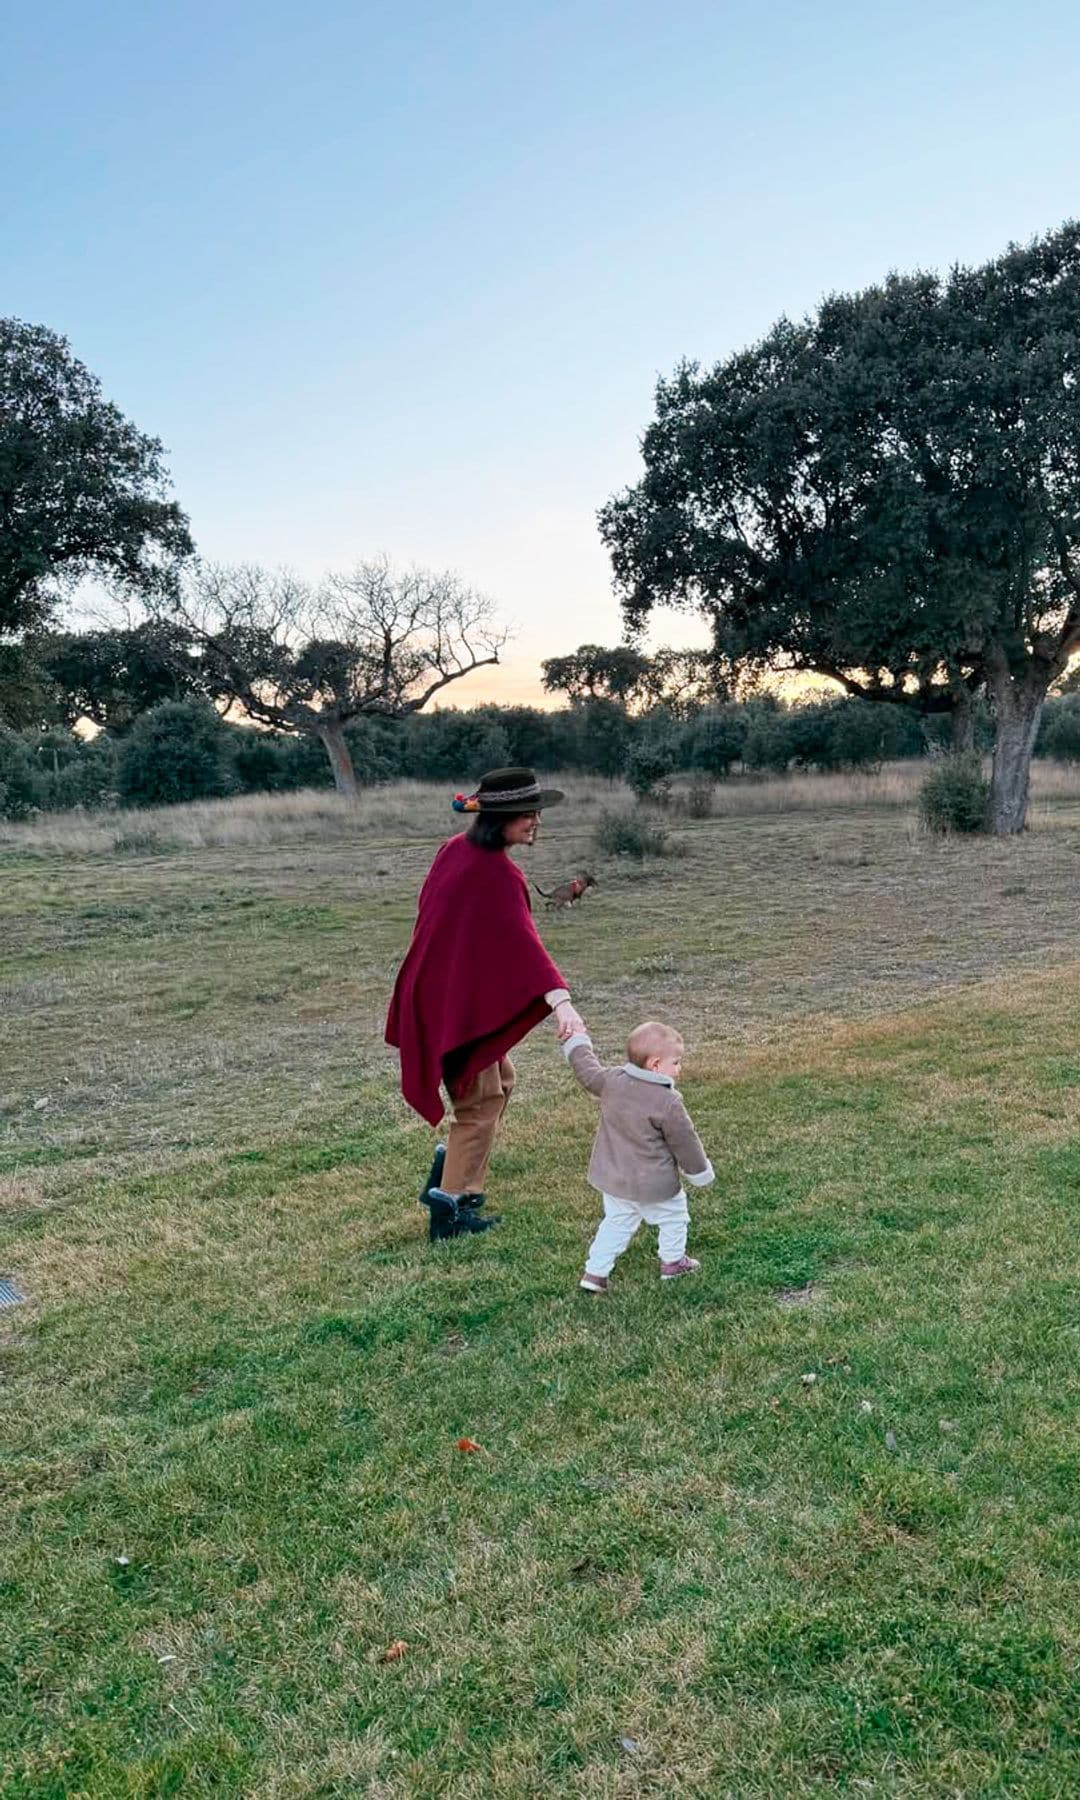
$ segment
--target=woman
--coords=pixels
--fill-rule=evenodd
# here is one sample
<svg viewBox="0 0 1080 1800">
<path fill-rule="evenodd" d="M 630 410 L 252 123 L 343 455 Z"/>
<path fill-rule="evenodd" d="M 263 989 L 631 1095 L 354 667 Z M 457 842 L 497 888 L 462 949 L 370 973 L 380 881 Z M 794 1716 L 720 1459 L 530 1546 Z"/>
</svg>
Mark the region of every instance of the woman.
<svg viewBox="0 0 1080 1800">
<path fill-rule="evenodd" d="M 402 1093 L 412 1108 L 436 1127 L 444 1114 L 440 1083 L 451 1097 L 452 1117 L 446 1145 L 439 1144 L 420 1202 L 430 1208 L 430 1238 L 439 1239 L 485 1230 L 498 1220 L 478 1217 L 492 1145 L 515 1080 L 508 1051 L 553 1010 L 563 1041 L 584 1028 L 561 974 L 542 945 L 532 918 L 527 881 L 506 851 L 535 843 L 542 809 L 563 800 L 561 791 L 541 788 L 532 769 L 510 767 L 485 774 L 475 795 L 455 797 L 455 809 L 473 816 L 469 829 L 441 846 L 422 887 L 412 941 L 396 981 L 386 1027 L 386 1041 L 400 1050 Z"/>
</svg>

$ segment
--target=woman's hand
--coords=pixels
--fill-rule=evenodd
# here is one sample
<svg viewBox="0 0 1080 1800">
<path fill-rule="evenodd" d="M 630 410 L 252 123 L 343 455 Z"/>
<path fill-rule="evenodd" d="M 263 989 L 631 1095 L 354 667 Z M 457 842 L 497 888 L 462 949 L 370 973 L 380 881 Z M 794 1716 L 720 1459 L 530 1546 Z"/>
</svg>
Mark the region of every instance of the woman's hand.
<svg viewBox="0 0 1080 1800">
<path fill-rule="evenodd" d="M 564 1043 L 572 1036 L 586 1033 L 585 1021 L 569 999 L 558 1003 L 554 1009 L 554 1014 L 560 1043 Z"/>
</svg>

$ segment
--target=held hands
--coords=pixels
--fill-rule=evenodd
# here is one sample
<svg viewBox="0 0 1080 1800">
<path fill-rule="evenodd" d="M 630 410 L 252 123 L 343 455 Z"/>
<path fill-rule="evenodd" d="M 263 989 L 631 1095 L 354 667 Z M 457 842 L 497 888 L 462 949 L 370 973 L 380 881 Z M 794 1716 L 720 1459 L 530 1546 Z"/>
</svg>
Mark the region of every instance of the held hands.
<svg viewBox="0 0 1080 1800">
<path fill-rule="evenodd" d="M 585 1023 L 571 1001 L 567 1000 L 558 1003 L 554 1009 L 554 1015 L 557 1028 L 559 1042 L 564 1043 L 573 1035 L 587 1032 Z"/>
</svg>

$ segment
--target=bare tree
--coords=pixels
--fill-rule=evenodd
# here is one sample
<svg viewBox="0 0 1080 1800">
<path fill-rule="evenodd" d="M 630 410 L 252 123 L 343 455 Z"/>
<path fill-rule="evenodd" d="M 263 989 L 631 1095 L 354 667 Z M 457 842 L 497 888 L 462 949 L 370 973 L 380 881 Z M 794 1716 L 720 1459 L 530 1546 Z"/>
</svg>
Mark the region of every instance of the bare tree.
<svg viewBox="0 0 1080 1800">
<path fill-rule="evenodd" d="M 496 620 L 491 602 L 450 573 L 397 569 L 380 557 L 312 586 L 287 571 L 267 571 L 254 565 L 196 565 L 188 576 L 176 612 L 197 647 L 209 687 L 255 721 L 293 734 L 317 737 L 327 752 L 338 791 L 354 798 L 360 793 L 344 727 L 364 715 L 400 719 L 422 709 L 435 695 L 478 668 L 496 664 L 507 635 Z"/>
</svg>

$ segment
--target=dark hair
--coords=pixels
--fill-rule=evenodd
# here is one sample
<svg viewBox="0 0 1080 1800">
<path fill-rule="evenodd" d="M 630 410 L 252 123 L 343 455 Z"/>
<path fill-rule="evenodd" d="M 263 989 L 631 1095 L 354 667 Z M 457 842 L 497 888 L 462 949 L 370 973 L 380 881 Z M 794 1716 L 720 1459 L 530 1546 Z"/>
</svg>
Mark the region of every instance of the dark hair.
<svg viewBox="0 0 1080 1800">
<path fill-rule="evenodd" d="M 468 840 L 480 849 L 493 851 L 505 848 L 504 829 L 507 823 L 513 818 L 520 815 L 492 812 L 480 812 L 475 817 L 466 834 Z"/>
</svg>

